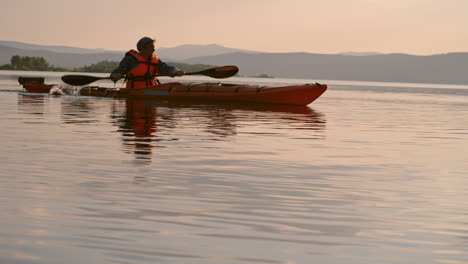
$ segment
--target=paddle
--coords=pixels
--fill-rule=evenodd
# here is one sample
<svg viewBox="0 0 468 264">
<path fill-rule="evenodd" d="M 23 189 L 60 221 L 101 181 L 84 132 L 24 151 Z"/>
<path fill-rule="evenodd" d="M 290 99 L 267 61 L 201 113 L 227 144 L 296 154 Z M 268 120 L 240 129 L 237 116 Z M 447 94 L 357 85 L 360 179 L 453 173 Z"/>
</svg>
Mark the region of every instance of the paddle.
<svg viewBox="0 0 468 264">
<path fill-rule="evenodd" d="M 204 70 L 197 72 L 185 73 L 185 75 L 203 75 L 214 78 L 221 79 L 230 77 L 236 74 L 239 70 L 237 66 L 220 66 L 222 67 L 217 67 Z"/>
<path fill-rule="evenodd" d="M 210 77 L 219 79 L 231 77 L 237 73 L 239 69 L 235 66 L 220 66 L 222 67 L 217 67 L 204 70 L 197 72 L 193 72 L 185 73 L 185 75 L 204 75 Z M 72 85 L 79 86 L 86 85 L 99 80 L 110 79 L 110 77 L 101 77 L 82 75 L 65 75 L 61 77 L 63 82 Z M 154 77 L 163 76 L 170 76 L 168 75 L 154 75 Z"/>
<path fill-rule="evenodd" d="M 80 86 L 89 84 L 96 81 L 106 79 L 110 79 L 110 77 L 101 77 L 82 75 L 65 75 L 61 77 L 62 81 L 70 85 Z"/>
</svg>

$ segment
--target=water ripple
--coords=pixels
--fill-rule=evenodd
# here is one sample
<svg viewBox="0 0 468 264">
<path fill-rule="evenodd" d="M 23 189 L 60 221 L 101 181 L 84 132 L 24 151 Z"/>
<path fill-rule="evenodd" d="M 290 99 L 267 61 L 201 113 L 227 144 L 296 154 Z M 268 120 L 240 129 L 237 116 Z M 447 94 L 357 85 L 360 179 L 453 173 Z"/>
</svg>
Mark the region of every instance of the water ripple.
<svg viewBox="0 0 468 264">
<path fill-rule="evenodd" d="M 464 122 L 468 110 L 462 96 L 443 94 L 442 100 L 431 93 L 384 88 L 385 93 L 373 91 L 379 87 L 356 89 L 335 89 L 331 86 L 325 95 L 309 107 L 175 104 L 162 102 L 63 96 L 43 96 L 0 91 L 1 170 L 0 175 L 0 263 L 285 263 L 468 263 L 467 172 L 468 123 Z"/>
</svg>

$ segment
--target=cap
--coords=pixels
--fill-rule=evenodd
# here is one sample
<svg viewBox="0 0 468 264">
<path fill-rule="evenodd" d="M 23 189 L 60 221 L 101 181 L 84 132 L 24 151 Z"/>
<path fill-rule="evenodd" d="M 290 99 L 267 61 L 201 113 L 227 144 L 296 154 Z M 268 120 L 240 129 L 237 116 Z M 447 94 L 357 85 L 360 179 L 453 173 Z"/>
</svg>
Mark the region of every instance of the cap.
<svg viewBox="0 0 468 264">
<path fill-rule="evenodd" d="M 138 41 L 136 47 L 137 45 L 137 50 L 140 51 L 144 48 L 145 45 L 151 42 L 154 42 L 154 39 L 148 37 L 144 37 L 142 38 Z"/>
</svg>

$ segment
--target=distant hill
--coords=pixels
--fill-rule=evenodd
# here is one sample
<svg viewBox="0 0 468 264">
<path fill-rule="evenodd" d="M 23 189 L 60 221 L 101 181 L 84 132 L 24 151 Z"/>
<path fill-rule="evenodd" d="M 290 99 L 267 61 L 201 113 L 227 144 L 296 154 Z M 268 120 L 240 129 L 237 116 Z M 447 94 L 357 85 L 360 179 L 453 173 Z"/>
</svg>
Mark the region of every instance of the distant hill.
<svg viewBox="0 0 468 264">
<path fill-rule="evenodd" d="M 24 54 L 33 52 L 37 54 L 40 54 L 45 51 L 57 53 L 76 54 L 101 54 L 99 58 L 109 56 L 109 59 L 114 58 L 116 54 L 123 56 L 127 50 L 123 51 L 113 51 L 101 49 L 88 49 L 64 46 L 55 46 L 39 45 L 13 41 L 0 41 L 0 54 L 4 54 L 9 59 L 16 53 L 9 56 L 12 50 L 6 48 L 15 48 L 17 52 L 23 52 Z M 194 57 L 218 55 L 235 52 L 253 53 L 257 53 L 257 51 L 245 50 L 229 48 L 214 44 L 207 45 L 182 45 L 169 48 L 163 47 L 157 48 L 157 53 L 159 57 L 165 61 L 180 61 Z M 85 59 L 77 63 L 71 62 L 67 62 L 59 60 L 60 66 L 63 67 L 70 64 L 77 65 L 76 67 L 83 66 L 77 64 L 81 64 Z M 0 57 L 0 65 L 5 63 L 2 57 Z M 47 57 L 51 54 L 45 53 Z M 31 55 L 22 55 L 26 57 Z M 43 55 L 34 55 L 38 57 Z M 128 47 L 130 49 L 136 47 Z"/>
<path fill-rule="evenodd" d="M 56 46 L 40 45 L 14 41 L 0 41 L 0 46 L 12 47 L 15 48 L 24 50 L 45 51 L 49 51 L 59 53 L 71 53 L 84 54 L 105 53 L 122 53 L 122 51 L 112 51 L 101 49 L 89 49 L 73 47 L 63 46 Z"/>
<path fill-rule="evenodd" d="M 253 51 L 233 49 L 213 44 L 209 45 L 184 45 L 171 48 L 161 48 L 157 49 L 158 56 L 166 62 L 178 62 L 192 64 L 223 65 L 237 65 L 240 69 L 239 75 L 248 76 L 258 76 L 263 75 L 287 78 L 298 78 L 322 80 L 345 80 L 368 81 L 399 82 L 437 83 L 450 84 L 468 84 L 468 53 L 453 53 L 424 56 L 419 56 L 404 54 L 355 53 L 335 54 L 291 53 L 265 53 Z M 97 63 L 104 60 L 113 61 L 120 61 L 126 51 L 113 51 L 84 49 L 60 46 L 45 46 L 16 42 L 0 41 L 0 65 L 8 64 L 13 55 L 43 57 L 55 67 L 76 68 Z M 68 50 L 68 52 L 56 52 L 61 51 Z"/>
<path fill-rule="evenodd" d="M 216 44 L 210 44 L 208 45 L 183 45 L 171 48 L 166 48 L 162 47 L 157 49 L 157 53 L 159 57 L 164 58 L 164 60 L 180 61 L 195 57 L 207 56 L 211 56 L 224 54 L 236 52 L 241 52 L 250 54 L 253 53 L 261 53 L 256 51 L 236 49 L 224 47 Z"/>
<path fill-rule="evenodd" d="M 307 53 L 261 53 L 251 54 L 238 52 L 220 55 L 193 58 L 185 60 L 186 63 L 200 63 L 216 65 L 223 65 L 228 64 L 237 65 L 240 69 L 239 74 L 246 76 L 265 74 L 276 77 L 339 80 L 374 81 L 431 83 L 454 84 L 468 84 L 468 53 L 454 53 L 426 56 L 419 56 L 404 54 L 390 54 L 359 56 L 319 54 Z"/>
<path fill-rule="evenodd" d="M 94 64 L 101 61 L 105 60 L 116 61 L 120 61 L 123 56 L 123 53 L 112 52 L 92 53 L 60 53 L 46 50 L 42 50 L 22 49 L 5 46 L 0 46 L 0 65 L 9 64 L 12 56 L 16 55 L 23 56 L 36 56 L 45 58 L 49 63 L 57 67 L 74 68 Z"/>
<path fill-rule="evenodd" d="M 346 52 L 342 53 L 338 53 L 337 55 L 342 55 L 359 56 L 363 56 L 378 55 L 382 55 L 385 53 L 371 52 Z"/>
</svg>

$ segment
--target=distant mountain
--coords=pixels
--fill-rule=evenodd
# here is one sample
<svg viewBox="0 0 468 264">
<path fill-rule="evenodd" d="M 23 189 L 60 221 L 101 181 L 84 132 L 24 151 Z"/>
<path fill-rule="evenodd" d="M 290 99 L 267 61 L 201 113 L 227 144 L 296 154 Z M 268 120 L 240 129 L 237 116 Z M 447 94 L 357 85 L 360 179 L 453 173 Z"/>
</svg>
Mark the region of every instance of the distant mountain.
<svg viewBox="0 0 468 264">
<path fill-rule="evenodd" d="M 158 56 L 166 61 L 170 60 L 173 61 L 179 61 L 184 60 L 195 57 L 207 56 L 211 56 L 230 53 L 236 52 L 251 53 L 260 53 L 257 51 L 245 50 L 229 48 L 225 47 L 215 44 L 211 44 L 207 45 L 183 45 L 170 48 L 166 48 L 162 47 L 157 49 Z"/>
<path fill-rule="evenodd" d="M 5 46 L 0 46 L 0 65 L 9 64 L 12 56 L 16 55 L 23 56 L 34 56 L 43 57 L 51 64 L 56 67 L 72 68 L 81 67 L 86 65 L 90 65 L 105 60 L 116 61 L 120 61 L 123 56 L 123 53 L 112 52 L 94 53 L 62 53 L 54 52 L 46 50 L 36 50 L 22 49 Z"/>
<path fill-rule="evenodd" d="M 88 49 L 64 46 L 53 46 L 39 45 L 13 41 L 0 41 L 0 65 L 9 63 L 10 58 L 15 55 L 28 56 L 38 56 L 46 58 L 53 65 L 59 67 L 79 67 L 96 63 L 96 59 L 101 60 L 115 60 L 120 61 L 126 51 L 114 51 L 99 49 Z M 194 57 L 218 55 L 234 52 L 257 53 L 256 51 L 229 48 L 214 44 L 208 45 L 184 45 L 168 48 L 162 47 L 157 49 L 158 57 L 167 62 L 177 62 Z M 76 54 L 82 54 L 84 57 L 77 58 Z M 128 47 L 130 49 L 135 47 Z M 95 58 L 92 57 L 97 54 Z"/>
<path fill-rule="evenodd" d="M 345 80 L 368 81 L 399 82 L 437 83 L 448 84 L 468 84 L 468 53 L 453 53 L 424 56 L 419 56 L 404 54 L 385 54 L 363 53 L 329 54 L 299 53 L 267 53 L 245 50 L 232 49 L 213 44 L 211 45 L 184 45 L 171 48 L 161 48 L 157 50 L 158 56 L 167 62 L 179 62 L 193 64 L 226 65 L 237 65 L 240 69 L 240 74 L 246 76 L 258 76 L 264 74 L 270 76 L 288 78 L 298 78 L 322 80 Z M 120 61 L 126 51 L 117 51 L 95 50 L 58 46 L 45 46 L 16 42 L 0 41 L 0 65 L 10 63 L 11 57 L 15 55 L 44 57 L 49 63 L 56 67 L 75 68 L 93 64 L 104 60 L 115 61 Z M 57 52 L 60 50 L 69 50 L 69 52 Z"/>
<path fill-rule="evenodd" d="M 4 46 L 16 48 L 18 49 L 39 51 L 48 51 L 60 53 L 71 53 L 84 54 L 105 53 L 122 53 L 122 51 L 112 51 L 101 49 L 89 49 L 73 47 L 65 46 L 57 46 L 39 45 L 13 41 L 0 41 L 0 46 Z"/>
<path fill-rule="evenodd" d="M 338 55 L 342 55 L 357 56 L 361 56 L 378 55 L 382 55 L 385 53 L 371 52 L 346 52 L 342 53 L 338 53 Z"/>
<path fill-rule="evenodd" d="M 408 82 L 454 84 L 468 84 L 468 53 L 454 53 L 426 56 L 419 56 L 404 54 L 389 54 L 360 56 L 315 54 L 311 53 L 259 53 L 251 54 L 238 52 L 234 53 L 186 59 L 184 63 L 199 63 L 215 65 L 237 65 L 240 69 L 239 74 L 246 76 L 253 76 L 261 74 L 266 74 L 271 76 L 289 78 L 300 78 L 330 80 L 382 81 L 387 82 Z"/>
</svg>

